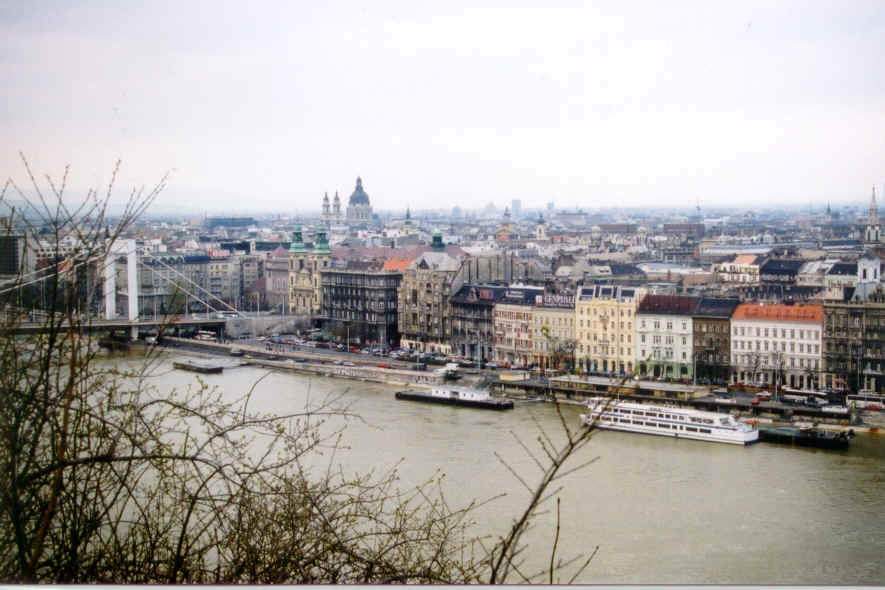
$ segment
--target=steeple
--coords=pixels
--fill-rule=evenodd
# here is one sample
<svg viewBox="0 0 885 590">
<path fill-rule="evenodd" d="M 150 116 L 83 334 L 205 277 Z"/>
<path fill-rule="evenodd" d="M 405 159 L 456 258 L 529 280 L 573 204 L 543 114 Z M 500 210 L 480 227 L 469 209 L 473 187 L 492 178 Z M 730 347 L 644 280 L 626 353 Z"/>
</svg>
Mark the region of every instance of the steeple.
<svg viewBox="0 0 885 590">
<path fill-rule="evenodd" d="M 330 205 L 327 191 L 324 195 L 322 203 L 322 213 L 325 217 L 330 215 Z"/>
<path fill-rule="evenodd" d="M 302 231 L 301 226 L 296 226 L 294 231 L 292 235 L 292 242 L 289 249 L 289 253 L 303 253 L 307 251 L 303 242 Z"/>
<path fill-rule="evenodd" d="M 314 254 L 330 254 L 329 244 L 328 243 L 326 226 L 321 222 L 317 227 L 315 231 L 314 250 L 313 249 Z"/>
<path fill-rule="evenodd" d="M 341 205 L 339 196 L 337 190 L 334 195 L 333 206 L 333 213 L 336 218 L 340 217 L 341 213 Z"/>
<path fill-rule="evenodd" d="M 864 235 L 864 242 L 869 243 L 878 244 L 881 240 L 881 230 L 877 207 L 875 186 L 872 186 L 872 192 L 871 201 L 865 234 Z"/>
<path fill-rule="evenodd" d="M 432 241 L 431 246 L 434 251 L 444 251 L 445 247 L 442 240 L 442 235 L 439 229 L 435 229 L 432 234 Z"/>
</svg>

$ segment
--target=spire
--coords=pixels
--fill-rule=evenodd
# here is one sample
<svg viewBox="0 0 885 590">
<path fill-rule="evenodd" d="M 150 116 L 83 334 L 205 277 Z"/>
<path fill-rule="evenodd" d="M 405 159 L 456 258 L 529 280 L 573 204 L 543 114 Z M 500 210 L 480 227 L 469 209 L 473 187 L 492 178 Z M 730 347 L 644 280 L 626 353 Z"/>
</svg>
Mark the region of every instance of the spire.
<svg viewBox="0 0 885 590">
<path fill-rule="evenodd" d="M 875 185 L 873 185 L 872 190 L 871 202 L 870 209 L 870 218 L 869 222 L 871 225 L 878 224 L 878 214 L 877 209 L 876 194 Z"/>
<path fill-rule="evenodd" d="M 292 235 L 292 243 L 290 244 L 289 253 L 302 253 L 306 251 L 303 241 L 302 232 L 301 226 L 296 226 L 294 231 Z"/>
<path fill-rule="evenodd" d="M 410 209 L 411 208 L 407 207 L 406 218 L 406 220 L 411 220 Z"/>
</svg>

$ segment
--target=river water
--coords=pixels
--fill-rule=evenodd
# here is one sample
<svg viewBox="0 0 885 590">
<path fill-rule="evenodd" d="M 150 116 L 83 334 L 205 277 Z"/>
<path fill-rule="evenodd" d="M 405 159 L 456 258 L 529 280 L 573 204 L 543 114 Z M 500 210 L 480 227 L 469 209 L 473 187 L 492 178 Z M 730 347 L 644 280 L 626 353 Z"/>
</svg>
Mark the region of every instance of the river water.
<svg viewBox="0 0 885 590">
<path fill-rule="evenodd" d="M 561 497 L 561 553 L 567 556 L 600 546 L 597 556 L 578 582 L 605 584 L 880 584 L 885 578 L 885 437 L 859 435 L 848 452 L 801 449 L 763 443 L 745 447 L 599 430 L 574 461 L 573 466 L 597 456 L 597 462 L 566 477 Z M 348 448 L 335 456 L 346 471 L 383 471 L 399 462 L 403 487 L 424 481 L 438 470 L 445 472 L 445 494 L 453 506 L 506 494 L 481 508 L 477 516 L 478 530 L 501 535 L 526 501 L 528 493 L 494 454 L 502 456 L 526 480 L 533 483 L 541 475 L 514 436 L 536 451 L 539 428 L 561 441 L 562 427 L 552 404 L 525 403 L 508 412 L 492 412 L 395 400 L 395 387 L 242 367 L 200 377 L 232 397 L 240 395 L 261 378 L 249 408 L 288 413 L 329 393 L 341 393 L 362 420 L 348 420 L 343 442 Z M 548 560 L 554 522 L 551 514 L 541 517 L 531 535 L 531 561 L 541 566 Z M 194 375 L 178 371 L 160 372 L 154 383 L 162 391 L 194 381 Z M 578 426 L 580 406 L 563 407 L 569 426 Z"/>
</svg>

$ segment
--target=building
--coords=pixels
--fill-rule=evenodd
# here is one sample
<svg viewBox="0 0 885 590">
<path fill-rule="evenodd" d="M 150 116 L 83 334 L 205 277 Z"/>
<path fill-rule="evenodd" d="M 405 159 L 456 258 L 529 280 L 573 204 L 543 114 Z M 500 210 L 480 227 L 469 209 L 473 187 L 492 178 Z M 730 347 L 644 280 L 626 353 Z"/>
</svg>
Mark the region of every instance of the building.
<svg viewBox="0 0 885 590">
<path fill-rule="evenodd" d="M 673 295 L 646 295 L 639 304 L 636 315 L 636 361 L 641 375 L 677 379 L 693 379 L 693 315 L 699 302 L 697 297 Z"/>
<path fill-rule="evenodd" d="M 459 259 L 441 250 L 424 253 L 414 260 L 407 260 L 399 290 L 398 303 L 400 343 L 402 347 L 425 352 L 440 351 L 449 355 L 452 349 L 451 336 L 452 325 L 450 299 L 453 294 L 453 288 L 461 264 Z M 441 246 L 441 236 L 437 234 L 434 238 L 438 238 Z"/>
<path fill-rule="evenodd" d="M 576 337 L 576 361 L 578 366 L 586 372 L 597 373 L 632 374 L 635 369 L 635 315 L 639 302 L 646 293 L 644 288 L 609 285 L 588 285 L 579 287 L 575 301 Z"/>
<path fill-rule="evenodd" d="M 755 285 L 760 283 L 760 273 L 762 261 L 762 257 L 752 254 L 738 254 L 731 260 L 714 265 L 713 269 L 716 274 L 719 281 L 725 283 L 734 283 L 746 285 Z"/>
<path fill-rule="evenodd" d="M 494 309 L 496 302 L 502 299 L 508 288 L 502 285 L 466 284 L 456 291 L 450 300 L 451 310 L 451 347 L 453 354 L 481 361 L 486 361 L 494 358 Z"/>
<path fill-rule="evenodd" d="M 731 317 L 739 303 L 738 299 L 723 299 L 706 297 L 701 299 L 693 313 L 693 359 L 696 379 L 717 383 L 727 383 L 730 375 L 731 335 L 730 324 Z"/>
<path fill-rule="evenodd" d="M 743 303 L 736 308 L 731 321 L 731 349 L 732 381 L 762 385 L 781 384 L 801 388 L 817 388 L 822 367 L 822 348 L 823 306 L 818 304 L 796 304 L 792 305 Z"/>
<path fill-rule="evenodd" d="M 299 225 L 293 233 L 293 239 L 289 249 L 289 313 L 312 316 L 320 313 L 322 306 L 322 287 L 320 277 L 321 272 L 331 267 L 331 252 L 328 245 L 325 226 L 321 225 L 316 228 L 314 243 L 309 247 L 304 243 L 302 229 Z"/>
<path fill-rule="evenodd" d="M 575 351 L 577 344 L 575 338 L 575 296 L 571 294 L 545 294 L 535 296 L 535 306 L 533 314 L 532 364 L 542 368 L 569 369 L 575 366 Z"/>
<path fill-rule="evenodd" d="M 879 290 L 868 295 L 865 301 L 850 300 L 826 302 L 823 307 L 823 353 L 822 357 L 823 371 L 822 386 L 842 391 L 856 391 L 864 389 L 885 393 L 885 325 L 885 292 Z"/>
<path fill-rule="evenodd" d="M 399 345 L 397 295 L 402 277 L 401 270 L 392 270 L 375 262 L 349 261 L 343 269 L 332 267 L 319 271 L 322 292 L 320 300 L 321 306 L 321 319 L 324 330 L 343 342 L 360 345 L 382 345 L 394 347 Z"/>
<path fill-rule="evenodd" d="M 514 367 L 531 367 L 534 350 L 533 345 L 533 338 L 534 332 L 533 317 L 536 295 L 543 295 L 543 288 L 511 285 L 504 293 L 502 298 L 496 302 L 493 313 L 494 351 L 494 360 Z"/>
<path fill-rule="evenodd" d="M 368 194 L 364 191 L 361 179 L 359 176 L 356 181 L 356 188 L 350 196 L 346 214 L 346 219 L 347 223 L 352 225 L 368 223 L 372 221 L 372 209 L 370 203 Z"/>
<path fill-rule="evenodd" d="M 270 252 L 264 263 L 266 280 L 266 298 L 267 306 L 271 309 L 288 311 L 290 293 L 289 282 L 290 272 L 289 251 L 282 247 Z"/>
</svg>

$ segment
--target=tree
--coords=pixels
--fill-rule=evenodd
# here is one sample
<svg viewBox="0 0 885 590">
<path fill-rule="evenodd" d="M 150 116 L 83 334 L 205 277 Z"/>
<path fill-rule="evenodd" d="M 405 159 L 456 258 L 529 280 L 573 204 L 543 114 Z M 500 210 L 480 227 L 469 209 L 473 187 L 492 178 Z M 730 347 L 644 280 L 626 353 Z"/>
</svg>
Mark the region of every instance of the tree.
<svg viewBox="0 0 885 590">
<path fill-rule="evenodd" d="M 17 305 L 17 291 L 29 282 L 26 271 L 0 289 L 0 304 L 6 310 L 0 332 L 0 577 L 3 581 L 73 583 L 441 583 L 549 581 L 578 574 L 590 563 L 586 556 L 560 560 L 555 532 L 549 567 L 531 574 L 522 570 L 523 534 L 555 493 L 551 488 L 572 470 L 567 461 L 588 442 L 594 429 L 572 429 L 559 413 L 567 441 L 558 447 L 546 432 L 539 437 L 542 455 L 529 451 L 541 473 L 536 483 L 513 471 L 529 492 L 525 510 L 516 517 L 508 534 L 497 540 L 471 534 L 472 515 L 484 502 L 453 508 L 446 502 L 437 477 L 406 491 L 399 489 L 396 469 L 380 474 L 346 476 L 333 467 L 340 431 L 322 429 L 331 416 L 358 419 L 338 396 L 324 397 L 289 415 L 264 414 L 251 409 L 251 391 L 230 400 L 198 381 L 188 388 L 167 393 L 150 385 L 161 354 L 149 351 L 139 368 L 127 371 L 96 358 L 92 320 L 81 305 L 58 305 L 79 291 L 59 288 L 62 265 L 85 265 L 100 274 L 114 241 L 126 235 L 165 185 L 165 176 L 151 191 L 133 190 L 119 219 L 111 226 L 107 216 L 119 163 L 103 196 L 91 190 L 81 202 L 71 206 L 65 193 L 67 169 L 59 185 L 46 176 L 50 191 L 43 191 L 23 156 L 34 199 L 10 179 L 0 194 L 0 201 L 13 193 L 30 204 L 24 218 L 27 231 L 51 236 L 58 253 L 63 239 L 77 243 L 76 250 L 56 259 L 46 277 L 47 304 L 41 333 L 31 336 L 17 335 L 24 321 Z M 308 468 L 306 459 L 319 450 L 331 455 L 325 471 Z M 100 296 L 93 281 L 85 291 L 86 301 L 95 303 Z"/>
<path fill-rule="evenodd" d="M 578 342 L 574 339 L 562 338 L 554 334 L 550 326 L 544 324 L 541 329 L 542 334 L 546 342 L 547 348 L 550 354 L 551 364 L 552 368 L 570 370 L 574 365 L 574 355 Z"/>
</svg>

